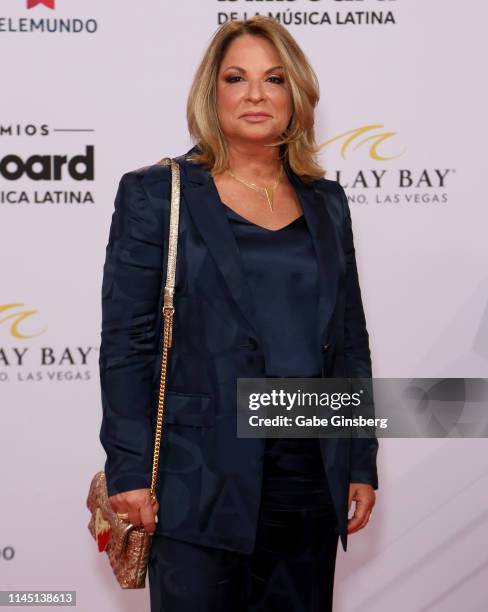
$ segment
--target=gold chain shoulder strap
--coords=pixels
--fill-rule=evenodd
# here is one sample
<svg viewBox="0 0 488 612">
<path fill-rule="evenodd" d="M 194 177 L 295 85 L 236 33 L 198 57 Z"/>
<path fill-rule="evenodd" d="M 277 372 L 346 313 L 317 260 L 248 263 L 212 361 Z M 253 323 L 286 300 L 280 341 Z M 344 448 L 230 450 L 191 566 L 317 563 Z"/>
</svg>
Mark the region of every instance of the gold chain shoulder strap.
<svg viewBox="0 0 488 612">
<path fill-rule="evenodd" d="M 156 501 L 156 487 L 163 420 L 168 354 L 168 350 L 172 344 L 173 317 L 175 310 L 173 303 L 176 265 L 179 216 L 180 192 L 180 170 L 179 165 L 174 159 L 164 158 L 157 163 L 171 166 L 171 201 L 166 281 L 164 289 L 162 313 L 164 322 L 163 333 L 162 361 L 157 420 L 155 434 L 151 486 L 150 490 L 152 499 Z"/>
</svg>

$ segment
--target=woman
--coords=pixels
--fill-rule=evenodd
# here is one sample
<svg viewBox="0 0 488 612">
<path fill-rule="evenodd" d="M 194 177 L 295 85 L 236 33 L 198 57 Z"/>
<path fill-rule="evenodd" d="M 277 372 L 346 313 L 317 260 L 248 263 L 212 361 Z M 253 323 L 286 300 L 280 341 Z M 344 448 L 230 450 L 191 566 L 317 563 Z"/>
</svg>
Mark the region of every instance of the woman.
<svg viewBox="0 0 488 612">
<path fill-rule="evenodd" d="M 108 455 L 105 470 L 112 508 L 154 534 L 149 569 L 151 611 L 331 611 L 335 560 L 339 534 L 345 551 L 348 535 L 365 527 L 375 502 L 377 439 L 253 439 L 236 437 L 236 378 L 371 376 L 370 352 L 356 268 L 348 200 L 340 184 L 323 178 L 324 172 L 315 160 L 314 109 L 319 99 L 316 78 L 301 49 L 284 27 L 260 15 L 245 21 L 227 22 L 216 32 L 197 71 L 188 100 L 188 124 L 196 146 L 178 158 L 181 171 L 181 199 L 172 348 L 170 355 L 158 484 L 158 502 L 151 504 L 149 490 L 161 352 L 161 302 L 170 205 L 170 175 L 168 167 L 156 164 L 124 174 L 119 185 L 107 249 L 102 292 L 102 336 L 100 359 L 103 417 L 100 439 Z M 354 517 L 347 519 L 352 500 L 356 501 Z"/>
</svg>

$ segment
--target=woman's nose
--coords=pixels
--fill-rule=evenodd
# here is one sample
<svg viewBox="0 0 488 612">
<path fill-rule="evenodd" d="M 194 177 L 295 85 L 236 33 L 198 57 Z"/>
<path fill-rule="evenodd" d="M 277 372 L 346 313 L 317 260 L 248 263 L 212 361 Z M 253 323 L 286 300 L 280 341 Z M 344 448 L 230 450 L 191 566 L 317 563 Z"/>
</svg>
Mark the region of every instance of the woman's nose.
<svg viewBox="0 0 488 612">
<path fill-rule="evenodd" d="M 264 96 L 264 90 L 261 82 L 259 79 L 253 80 L 251 79 L 248 81 L 247 94 L 248 99 L 255 101 L 262 99 Z"/>
</svg>

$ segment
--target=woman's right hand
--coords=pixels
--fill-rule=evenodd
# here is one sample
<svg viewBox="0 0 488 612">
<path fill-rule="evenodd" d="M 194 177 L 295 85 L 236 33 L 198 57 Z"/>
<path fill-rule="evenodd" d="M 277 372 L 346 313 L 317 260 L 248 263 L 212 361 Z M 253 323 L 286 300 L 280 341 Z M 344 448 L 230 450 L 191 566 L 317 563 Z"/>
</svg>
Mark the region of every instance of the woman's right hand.
<svg viewBox="0 0 488 612">
<path fill-rule="evenodd" d="M 155 530 L 155 517 L 159 509 L 159 502 L 151 502 L 150 491 L 149 487 L 141 489 L 136 489 L 116 494 L 109 497 L 109 502 L 113 511 L 120 513 L 128 513 L 129 517 L 128 520 L 133 526 L 137 527 L 142 524 L 149 535 L 153 534 Z"/>
</svg>

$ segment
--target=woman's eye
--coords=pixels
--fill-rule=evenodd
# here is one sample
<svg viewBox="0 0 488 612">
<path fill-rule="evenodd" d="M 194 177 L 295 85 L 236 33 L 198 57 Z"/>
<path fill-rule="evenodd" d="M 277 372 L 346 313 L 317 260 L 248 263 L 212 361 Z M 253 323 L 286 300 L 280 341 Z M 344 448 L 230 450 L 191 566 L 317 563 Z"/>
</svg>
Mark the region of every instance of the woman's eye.
<svg viewBox="0 0 488 612">
<path fill-rule="evenodd" d="M 238 75 L 233 75 L 235 76 L 227 76 L 225 79 L 226 82 L 233 83 L 238 81 L 236 80 L 242 78 Z"/>
<path fill-rule="evenodd" d="M 268 78 L 270 79 L 274 79 L 274 81 L 272 82 L 279 84 L 284 82 L 284 78 L 279 76 L 272 76 Z"/>
<path fill-rule="evenodd" d="M 229 83 L 232 83 L 239 82 L 237 81 L 243 78 L 239 75 L 233 75 L 225 77 L 225 81 Z M 284 78 L 279 76 L 269 76 L 267 80 L 272 82 L 276 84 L 280 84 L 284 82 Z"/>
</svg>

